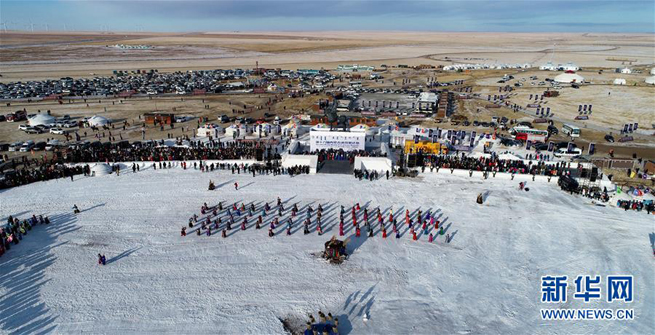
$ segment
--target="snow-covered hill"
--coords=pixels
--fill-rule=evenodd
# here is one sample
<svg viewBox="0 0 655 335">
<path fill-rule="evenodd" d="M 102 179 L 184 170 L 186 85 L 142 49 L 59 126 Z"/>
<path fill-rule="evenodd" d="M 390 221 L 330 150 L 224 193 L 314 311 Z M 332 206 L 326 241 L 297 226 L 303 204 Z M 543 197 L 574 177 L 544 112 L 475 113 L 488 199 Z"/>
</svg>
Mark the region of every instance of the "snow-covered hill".
<svg viewBox="0 0 655 335">
<path fill-rule="evenodd" d="M 411 179 L 364 181 L 341 175 L 264 176 L 234 175 L 228 172 L 204 173 L 174 169 L 85 178 L 74 181 L 61 179 L 0 191 L 0 217 L 4 222 L 9 214 L 25 219 L 33 214 L 48 214 L 54 223 L 33 228 L 23 240 L 0 258 L 0 328 L 6 333 L 166 333 L 283 334 L 282 318 L 303 324 L 308 313 L 329 312 L 340 318 L 340 333 L 402 334 L 467 333 L 479 334 L 530 333 L 651 333 L 655 322 L 655 272 L 650 235 L 655 231 L 653 215 L 591 205 L 589 200 L 563 193 L 554 183 L 528 182 L 529 192 L 518 190 L 516 181 L 462 177 L 443 173 Z M 635 310 L 635 321 L 541 321 L 540 308 L 614 308 L 618 305 L 572 299 L 571 282 L 567 302 L 553 307 L 540 303 L 541 275 L 568 275 L 570 279 L 578 275 L 602 275 L 626 274 L 635 276 L 635 301 L 627 306 Z M 447 244 L 441 234 L 430 244 L 422 233 L 415 242 L 403 224 L 401 239 L 382 239 L 378 229 L 374 237 L 351 238 L 351 258 L 342 265 L 331 265 L 311 254 L 322 251 L 323 243 L 338 232 L 338 207 L 343 204 L 348 209 L 357 202 L 372 209 L 380 207 L 387 219 L 391 207 L 396 215 L 419 210 L 436 213 L 453 240 Z M 261 230 L 250 227 L 244 232 L 234 227 L 227 238 L 191 234 L 181 238 L 180 230 L 205 201 L 209 204 L 274 201 L 279 195 L 289 208 L 296 202 L 301 209 L 291 236 L 284 235 L 286 220 L 272 239 L 267 236 L 270 214 Z M 302 234 L 303 208 L 310 203 L 315 209 L 320 202 L 326 210 L 323 236 Z M 96 254 L 105 253 L 109 263 L 103 267 L 96 264 Z M 489 191 L 485 205 L 475 204 L 477 194 Z M 218 190 L 206 191 L 210 178 L 216 182 Z M 74 203 L 83 210 L 76 216 L 70 212 Z M 351 224 L 347 224 L 346 238 L 354 234 Z M 235 180 L 241 187 L 234 191 Z"/>
</svg>

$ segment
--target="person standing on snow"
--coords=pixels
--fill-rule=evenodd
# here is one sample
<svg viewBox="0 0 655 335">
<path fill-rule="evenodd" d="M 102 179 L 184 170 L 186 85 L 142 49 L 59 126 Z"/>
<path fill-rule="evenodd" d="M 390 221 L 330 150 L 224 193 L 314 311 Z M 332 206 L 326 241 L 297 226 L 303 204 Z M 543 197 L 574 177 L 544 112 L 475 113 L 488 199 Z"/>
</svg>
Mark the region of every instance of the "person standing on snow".
<svg viewBox="0 0 655 335">
<path fill-rule="evenodd" d="M 238 184 L 236 181 L 234 184 L 235 190 L 238 190 Z"/>
</svg>

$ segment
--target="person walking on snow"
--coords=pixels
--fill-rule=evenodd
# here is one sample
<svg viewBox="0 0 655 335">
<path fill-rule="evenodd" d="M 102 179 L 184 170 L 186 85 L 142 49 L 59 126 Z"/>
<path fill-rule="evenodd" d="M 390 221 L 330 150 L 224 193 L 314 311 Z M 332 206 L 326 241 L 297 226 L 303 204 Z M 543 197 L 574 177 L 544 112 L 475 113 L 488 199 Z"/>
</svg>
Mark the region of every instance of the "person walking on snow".
<svg viewBox="0 0 655 335">
<path fill-rule="evenodd" d="M 235 190 L 238 190 L 238 184 L 236 181 L 234 184 Z"/>
</svg>

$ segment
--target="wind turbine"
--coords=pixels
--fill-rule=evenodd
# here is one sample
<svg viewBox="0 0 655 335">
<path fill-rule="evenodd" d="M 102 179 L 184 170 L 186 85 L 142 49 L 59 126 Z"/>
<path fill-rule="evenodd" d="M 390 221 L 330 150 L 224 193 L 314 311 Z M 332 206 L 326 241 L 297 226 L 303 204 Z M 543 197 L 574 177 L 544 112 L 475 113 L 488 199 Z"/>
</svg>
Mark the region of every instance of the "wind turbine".
<svg viewBox="0 0 655 335">
<path fill-rule="evenodd" d="M 0 26 L 2 26 L 4 32 L 7 32 L 7 26 L 6 22 L 2 22 L 1 24 L 0 22 Z"/>
</svg>

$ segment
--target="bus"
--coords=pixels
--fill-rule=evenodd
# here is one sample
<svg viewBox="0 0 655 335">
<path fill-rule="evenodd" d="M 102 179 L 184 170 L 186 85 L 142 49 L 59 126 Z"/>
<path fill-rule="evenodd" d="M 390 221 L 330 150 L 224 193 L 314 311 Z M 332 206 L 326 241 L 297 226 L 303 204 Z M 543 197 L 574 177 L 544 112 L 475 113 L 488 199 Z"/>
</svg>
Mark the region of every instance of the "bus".
<svg viewBox="0 0 655 335">
<path fill-rule="evenodd" d="M 524 126 L 513 127 L 510 131 L 510 133 L 515 140 L 527 141 L 529 140 L 533 142 L 545 142 L 548 135 L 548 131 L 544 130 L 535 129 Z"/>
<path fill-rule="evenodd" d="M 573 138 L 578 137 L 580 137 L 580 128 L 577 127 L 577 126 L 566 124 L 564 124 L 562 128 L 563 135 L 564 134 L 565 134 Z"/>
</svg>

